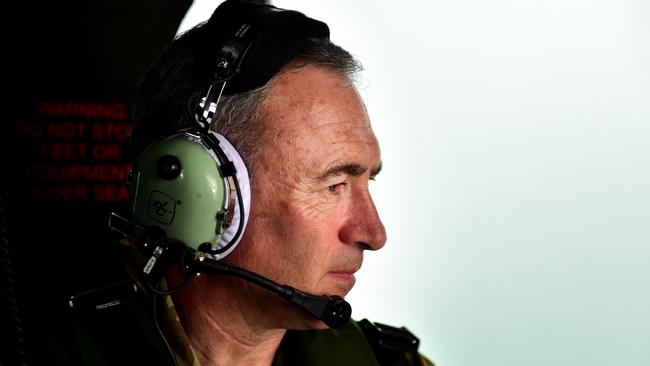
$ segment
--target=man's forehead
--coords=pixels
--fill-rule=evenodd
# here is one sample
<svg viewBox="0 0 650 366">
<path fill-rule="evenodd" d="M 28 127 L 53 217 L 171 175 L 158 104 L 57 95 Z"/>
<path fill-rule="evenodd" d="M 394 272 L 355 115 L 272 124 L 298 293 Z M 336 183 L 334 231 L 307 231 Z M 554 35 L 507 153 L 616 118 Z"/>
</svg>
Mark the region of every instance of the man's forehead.
<svg viewBox="0 0 650 366">
<path fill-rule="evenodd" d="M 285 71 L 277 77 L 272 84 L 263 105 L 263 119 L 267 126 L 275 136 L 279 136 L 280 132 L 308 130 L 306 132 L 319 134 L 327 132 L 336 134 L 342 129 L 324 129 L 330 124 L 339 124 L 343 128 L 360 128 L 365 129 L 370 127 L 369 120 L 364 103 L 356 89 L 347 77 L 323 67 L 308 65 L 300 68 L 295 68 Z"/>
<path fill-rule="evenodd" d="M 310 101 L 311 102 L 323 102 L 317 97 L 322 97 L 334 93 L 339 93 L 344 90 L 357 95 L 358 99 L 360 99 L 352 82 L 347 76 L 323 66 L 313 65 L 307 65 L 299 67 L 293 67 L 285 70 L 276 76 L 271 85 L 269 93 L 269 99 L 286 99 L 294 103 Z"/>
<path fill-rule="evenodd" d="M 338 174 L 358 175 L 379 170 L 379 147 L 371 127 L 365 107 L 357 91 L 345 76 L 337 74 L 326 68 L 310 66 L 288 71 L 276 79 L 266 98 L 261 122 L 264 126 L 265 145 L 264 152 L 268 159 L 286 163 L 283 169 L 318 181 L 320 177 Z"/>
</svg>

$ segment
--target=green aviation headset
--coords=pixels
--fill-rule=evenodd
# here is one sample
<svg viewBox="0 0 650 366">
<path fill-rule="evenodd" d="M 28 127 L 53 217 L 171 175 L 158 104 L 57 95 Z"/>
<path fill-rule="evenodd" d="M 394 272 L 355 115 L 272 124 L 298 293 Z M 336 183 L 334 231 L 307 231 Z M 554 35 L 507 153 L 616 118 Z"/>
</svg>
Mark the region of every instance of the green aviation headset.
<svg viewBox="0 0 650 366">
<path fill-rule="evenodd" d="M 188 96 L 188 111 L 195 126 L 175 132 L 152 143 L 144 149 L 134 165 L 130 186 L 132 200 L 131 213 L 133 221 L 141 227 L 157 226 L 164 230 L 167 237 L 179 240 L 189 247 L 207 254 L 214 259 L 222 259 L 234 250 L 240 241 L 248 220 L 251 197 L 249 175 L 242 157 L 226 138 L 210 129 L 221 96 L 247 91 L 265 84 L 304 47 L 310 38 L 329 38 L 329 29 L 325 23 L 309 18 L 298 12 L 279 9 L 271 5 L 229 0 L 218 7 L 206 25 L 215 35 L 215 45 L 206 45 L 206 52 L 217 49 L 212 72 L 213 77 L 205 91 L 197 90 L 203 97 L 195 102 Z"/>
</svg>

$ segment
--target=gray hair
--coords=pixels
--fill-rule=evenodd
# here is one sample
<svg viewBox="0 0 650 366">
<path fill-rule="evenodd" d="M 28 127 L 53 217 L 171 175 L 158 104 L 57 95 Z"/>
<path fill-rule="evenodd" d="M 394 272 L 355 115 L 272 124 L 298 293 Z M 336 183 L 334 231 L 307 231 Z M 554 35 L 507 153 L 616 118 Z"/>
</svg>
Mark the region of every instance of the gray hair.
<svg viewBox="0 0 650 366">
<path fill-rule="evenodd" d="M 255 173 L 260 152 L 259 148 L 263 143 L 264 134 L 259 122 L 261 117 L 262 106 L 274 81 L 283 71 L 292 70 L 310 65 L 325 68 L 335 73 L 345 77 L 353 84 L 357 79 L 357 75 L 362 69 L 361 64 L 347 51 L 333 43 L 328 39 L 312 39 L 306 48 L 267 83 L 261 87 L 242 93 L 222 97 L 211 129 L 225 136 L 237 149 L 246 163 L 252 180 Z"/>
<path fill-rule="evenodd" d="M 145 147 L 174 131 L 190 127 L 194 125 L 189 106 L 199 102 L 203 90 L 198 86 L 206 86 L 206 70 L 210 61 L 205 59 L 203 46 L 212 36 L 202 24 L 184 33 L 168 46 L 163 53 L 154 61 L 138 84 L 130 112 L 134 125 L 131 142 L 132 151 L 136 157 Z M 353 83 L 356 79 L 356 73 L 361 70 L 360 64 L 345 50 L 326 39 L 310 39 L 301 53 L 291 61 L 273 78 L 263 86 L 246 92 L 222 97 L 211 127 L 215 131 L 225 136 L 241 154 L 252 176 L 256 170 L 256 166 L 265 134 L 259 122 L 262 112 L 262 106 L 275 79 L 284 71 L 312 65 L 326 68 L 345 77 Z"/>
</svg>

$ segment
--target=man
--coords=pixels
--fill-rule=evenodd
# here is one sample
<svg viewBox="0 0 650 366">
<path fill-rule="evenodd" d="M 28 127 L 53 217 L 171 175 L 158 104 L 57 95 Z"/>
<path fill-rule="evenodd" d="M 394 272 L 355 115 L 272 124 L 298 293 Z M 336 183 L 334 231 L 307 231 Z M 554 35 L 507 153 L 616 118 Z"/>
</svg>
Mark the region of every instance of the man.
<svg viewBox="0 0 650 366">
<path fill-rule="evenodd" d="M 359 66 L 349 53 L 329 41 L 327 25 L 295 12 L 283 12 L 269 6 L 227 1 L 216 10 L 209 22 L 186 33 L 172 43 L 150 69 L 141 83 L 135 106 L 133 144 L 141 165 L 146 165 L 146 156 L 177 131 L 205 122 L 224 139 L 214 146 L 232 146 L 240 154 L 245 166 L 235 164 L 237 185 L 224 190 L 245 191 L 250 176 L 250 200 L 239 192 L 229 209 L 237 208 L 233 222 L 220 236 L 228 236 L 229 228 L 243 228 L 222 246 L 215 240 L 213 260 L 244 269 L 309 294 L 345 297 L 355 283 L 355 273 L 362 265 L 364 251 L 382 249 L 387 236 L 367 187 L 381 169 L 380 150 L 364 105 L 352 81 Z M 417 341 L 406 331 L 383 326 L 383 331 L 370 323 L 347 322 L 339 329 L 330 331 L 320 319 L 262 287 L 239 278 L 206 274 L 191 278 L 178 266 L 167 269 L 164 282 L 174 295 L 166 298 L 161 310 L 154 305 L 153 320 L 170 355 L 164 362 L 193 365 L 429 365 L 428 361 L 415 352 Z M 162 176 L 179 169 L 164 180 L 175 182 L 187 175 L 189 162 L 181 159 L 163 169 Z M 157 194 L 157 190 L 139 193 L 146 167 L 136 166 L 135 200 Z M 170 205 L 187 206 L 190 198 L 174 202 L 155 201 L 155 211 L 165 215 Z M 136 201 L 134 212 L 137 219 L 151 214 L 152 202 L 144 203 L 141 215 Z M 254 32 L 256 27 L 262 31 L 252 36 L 251 48 L 246 48 L 243 33 Z M 229 40 L 227 24 L 234 24 L 236 41 Z M 162 226 L 170 237 L 178 238 L 173 227 Z M 236 71 L 219 71 L 220 66 L 226 70 L 230 63 L 238 63 Z M 147 253 L 148 265 L 156 262 L 153 254 Z M 213 100 L 214 90 L 224 91 Z M 208 132 L 198 132 L 207 139 Z"/>
</svg>

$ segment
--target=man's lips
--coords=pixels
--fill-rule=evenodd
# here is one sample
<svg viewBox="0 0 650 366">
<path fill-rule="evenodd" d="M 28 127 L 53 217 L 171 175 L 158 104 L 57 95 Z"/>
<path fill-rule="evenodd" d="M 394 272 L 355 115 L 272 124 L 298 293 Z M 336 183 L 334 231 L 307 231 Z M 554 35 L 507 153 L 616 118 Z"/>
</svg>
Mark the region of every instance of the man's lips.
<svg viewBox="0 0 650 366">
<path fill-rule="evenodd" d="M 354 273 L 350 272 L 329 272 L 330 275 L 335 277 L 344 279 L 355 278 Z"/>
<path fill-rule="evenodd" d="M 329 274 L 335 277 L 343 279 L 353 279 L 355 278 L 354 274 L 360 269 L 360 266 L 356 266 L 352 267 L 337 269 L 330 271 Z"/>
</svg>

